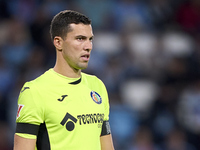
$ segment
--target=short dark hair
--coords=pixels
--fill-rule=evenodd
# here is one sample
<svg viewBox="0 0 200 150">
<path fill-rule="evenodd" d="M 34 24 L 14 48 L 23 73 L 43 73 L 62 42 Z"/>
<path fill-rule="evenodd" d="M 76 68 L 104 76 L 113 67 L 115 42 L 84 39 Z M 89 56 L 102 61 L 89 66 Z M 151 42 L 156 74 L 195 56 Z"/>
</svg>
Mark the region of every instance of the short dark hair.
<svg viewBox="0 0 200 150">
<path fill-rule="evenodd" d="M 64 39 L 65 39 L 66 35 L 70 30 L 70 24 L 75 23 L 73 24 L 77 24 L 81 23 L 86 25 L 90 25 L 91 24 L 91 20 L 86 16 L 85 15 L 80 13 L 76 11 L 70 10 L 64 10 L 66 11 L 62 11 L 56 15 L 54 17 L 51 22 L 50 29 L 50 33 L 52 41 L 53 40 L 55 36 L 59 36 Z"/>
</svg>

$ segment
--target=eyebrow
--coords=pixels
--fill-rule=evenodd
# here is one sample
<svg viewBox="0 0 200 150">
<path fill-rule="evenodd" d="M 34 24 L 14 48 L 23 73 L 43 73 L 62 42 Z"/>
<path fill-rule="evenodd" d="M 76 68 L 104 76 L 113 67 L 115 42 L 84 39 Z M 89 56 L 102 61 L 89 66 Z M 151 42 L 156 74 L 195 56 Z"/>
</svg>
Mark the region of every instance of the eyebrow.
<svg viewBox="0 0 200 150">
<path fill-rule="evenodd" d="M 87 39 L 87 36 L 79 35 L 77 36 L 76 37 L 76 38 L 80 38 Z M 94 36 L 91 36 L 89 39 L 91 39 L 89 40 L 93 39 Z"/>
</svg>

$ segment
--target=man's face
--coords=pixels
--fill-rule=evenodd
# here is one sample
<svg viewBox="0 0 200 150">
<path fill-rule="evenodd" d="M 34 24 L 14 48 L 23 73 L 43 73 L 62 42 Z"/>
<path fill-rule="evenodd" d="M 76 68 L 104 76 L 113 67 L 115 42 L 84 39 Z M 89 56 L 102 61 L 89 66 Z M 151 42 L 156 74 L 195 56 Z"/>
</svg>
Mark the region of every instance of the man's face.
<svg viewBox="0 0 200 150">
<path fill-rule="evenodd" d="M 91 25 L 77 24 L 70 24 L 72 31 L 68 32 L 63 42 L 62 49 L 62 54 L 67 64 L 72 68 L 78 70 L 87 68 L 92 48 L 92 44 L 93 34 Z"/>
</svg>

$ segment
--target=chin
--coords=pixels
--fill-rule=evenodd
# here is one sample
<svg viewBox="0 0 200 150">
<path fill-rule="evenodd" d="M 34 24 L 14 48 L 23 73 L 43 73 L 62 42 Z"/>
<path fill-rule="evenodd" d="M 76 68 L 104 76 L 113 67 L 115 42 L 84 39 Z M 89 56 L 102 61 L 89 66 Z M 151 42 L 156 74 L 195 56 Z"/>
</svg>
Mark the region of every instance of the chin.
<svg viewBox="0 0 200 150">
<path fill-rule="evenodd" d="M 80 64 L 78 68 L 82 70 L 87 68 L 88 66 L 88 64 L 81 64 L 81 66 Z"/>
<path fill-rule="evenodd" d="M 77 70 L 83 70 L 87 68 L 87 66 L 79 66 L 78 65 Z"/>
<path fill-rule="evenodd" d="M 81 70 L 87 69 L 87 67 L 82 67 Z"/>
</svg>

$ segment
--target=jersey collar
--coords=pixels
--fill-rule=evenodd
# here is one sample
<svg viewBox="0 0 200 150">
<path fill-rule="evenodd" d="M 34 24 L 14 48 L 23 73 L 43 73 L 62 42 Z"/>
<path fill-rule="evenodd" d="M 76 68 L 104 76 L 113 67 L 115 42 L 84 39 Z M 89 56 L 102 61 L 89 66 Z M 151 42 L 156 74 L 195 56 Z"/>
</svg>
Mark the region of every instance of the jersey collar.
<svg viewBox="0 0 200 150">
<path fill-rule="evenodd" d="M 75 85 L 80 83 L 81 82 L 81 78 L 73 82 L 69 83 L 70 84 L 71 84 Z"/>
</svg>

